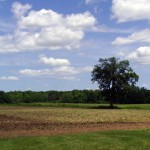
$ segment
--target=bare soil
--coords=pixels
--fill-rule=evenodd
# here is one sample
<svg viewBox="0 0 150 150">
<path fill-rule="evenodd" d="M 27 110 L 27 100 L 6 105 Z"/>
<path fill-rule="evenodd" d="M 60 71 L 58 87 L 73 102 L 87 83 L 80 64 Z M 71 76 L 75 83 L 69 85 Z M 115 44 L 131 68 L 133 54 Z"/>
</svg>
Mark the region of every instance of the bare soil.
<svg viewBox="0 0 150 150">
<path fill-rule="evenodd" d="M 21 136 L 42 136 L 55 135 L 68 134 L 77 133 L 92 132 L 97 131 L 116 130 L 124 130 L 141 129 L 145 129 L 150 128 L 150 122 L 104 122 L 105 123 L 97 122 L 99 123 L 91 122 L 86 122 L 82 123 L 78 122 L 73 123 L 65 122 L 58 122 L 44 121 L 28 119 L 21 118 L 14 116 L 9 116 L 0 114 L 0 138 L 16 137 Z"/>
</svg>

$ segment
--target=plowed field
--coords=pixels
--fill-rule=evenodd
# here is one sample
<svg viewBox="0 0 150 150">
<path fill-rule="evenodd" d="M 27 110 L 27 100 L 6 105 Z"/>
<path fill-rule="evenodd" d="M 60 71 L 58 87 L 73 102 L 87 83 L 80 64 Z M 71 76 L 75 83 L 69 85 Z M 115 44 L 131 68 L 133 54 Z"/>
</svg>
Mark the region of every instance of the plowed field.
<svg viewBox="0 0 150 150">
<path fill-rule="evenodd" d="M 10 107 L 4 106 L 5 107 L 0 106 L 0 138 L 10 137 L 25 136 L 53 135 L 66 134 L 74 133 L 89 132 L 95 131 L 112 130 L 124 130 L 141 129 L 145 129 L 150 128 L 150 110 L 104 110 L 88 109 L 54 108 L 31 107 L 19 107 L 15 106 Z"/>
</svg>

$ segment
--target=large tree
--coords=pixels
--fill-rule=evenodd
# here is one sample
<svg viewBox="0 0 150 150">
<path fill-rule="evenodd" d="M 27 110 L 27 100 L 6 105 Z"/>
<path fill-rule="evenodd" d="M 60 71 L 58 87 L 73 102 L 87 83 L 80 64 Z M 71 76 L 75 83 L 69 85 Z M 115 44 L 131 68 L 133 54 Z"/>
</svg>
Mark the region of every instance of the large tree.
<svg viewBox="0 0 150 150">
<path fill-rule="evenodd" d="M 92 73 L 92 79 L 90 79 L 94 82 L 96 81 L 99 85 L 99 87 L 105 94 L 107 100 L 109 101 L 111 109 L 113 106 L 113 104 L 118 93 L 122 91 L 126 86 L 133 85 L 138 81 L 139 77 L 133 70 L 130 66 L 129 61 L 127 60 L 119 61 L 119 58 L 112 57 L 110 58 L 104 59 L 100 58 L 99 60 L 99 64 L 95 65 L 93 70 Z"/>
</svg>

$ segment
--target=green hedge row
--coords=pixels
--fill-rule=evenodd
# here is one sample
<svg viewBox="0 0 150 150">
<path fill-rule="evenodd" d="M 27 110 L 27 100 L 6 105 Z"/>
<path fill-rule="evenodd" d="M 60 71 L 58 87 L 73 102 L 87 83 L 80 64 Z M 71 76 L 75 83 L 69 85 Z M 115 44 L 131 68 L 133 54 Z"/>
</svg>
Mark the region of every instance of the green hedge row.
<svg viewBox="0 0 150 150">
<path fill-rule="evenodd" d="M 49 102 L 56 103 L 54 102 L 67 103 L 106 103 L 107 99 L 105 102 L 105 97 L 102 91 L 98 90 L 75 90 L 71 91 L 42 91 L 38 92 L 32 91 L 14 91 L 8 92 L 0 91 L 0 103 L 22 103 L 41 102 Z M 150 103 L 150 90 L 144 88 L 134 87 L 136 86 L 132 87 L 128 87 L 124 90 L 117 94 L 117 96 L 115 100 L 115 103 L 122 104 L 127 104 Z M 105 91 L 105 95 L 107 94 Z"/>
</svg>

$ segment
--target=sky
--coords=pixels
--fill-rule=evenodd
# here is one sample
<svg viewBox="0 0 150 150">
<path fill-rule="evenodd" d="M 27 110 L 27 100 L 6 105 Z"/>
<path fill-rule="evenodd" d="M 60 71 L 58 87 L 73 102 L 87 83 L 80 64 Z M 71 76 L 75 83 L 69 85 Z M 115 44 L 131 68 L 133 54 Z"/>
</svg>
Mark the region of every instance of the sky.
<svg viewBox="0 0 150 150">
<path fill-rule="evenodd" d="M 16 1 L 12 0 L 0 0 L 0 90 L 7 91 L 12 91 L 17 90 L 24 91 L 28 90 L 39 91 L 57 90 L 59 91 L 79 89 L 97 89 L 99 85 L 91 83 L 91 72 L 93 68 L 98 62 L 99 58 L 117 57 L 121 60 L 129 60 L 130 64 L 133 69 L 139 76 L 139 81 L 137 85 L 141 87 L 150 88 L 150 14 L 150 0 L 45 0 L 41 1 L 31 0 L 20 0 Z"/>
</svg>

